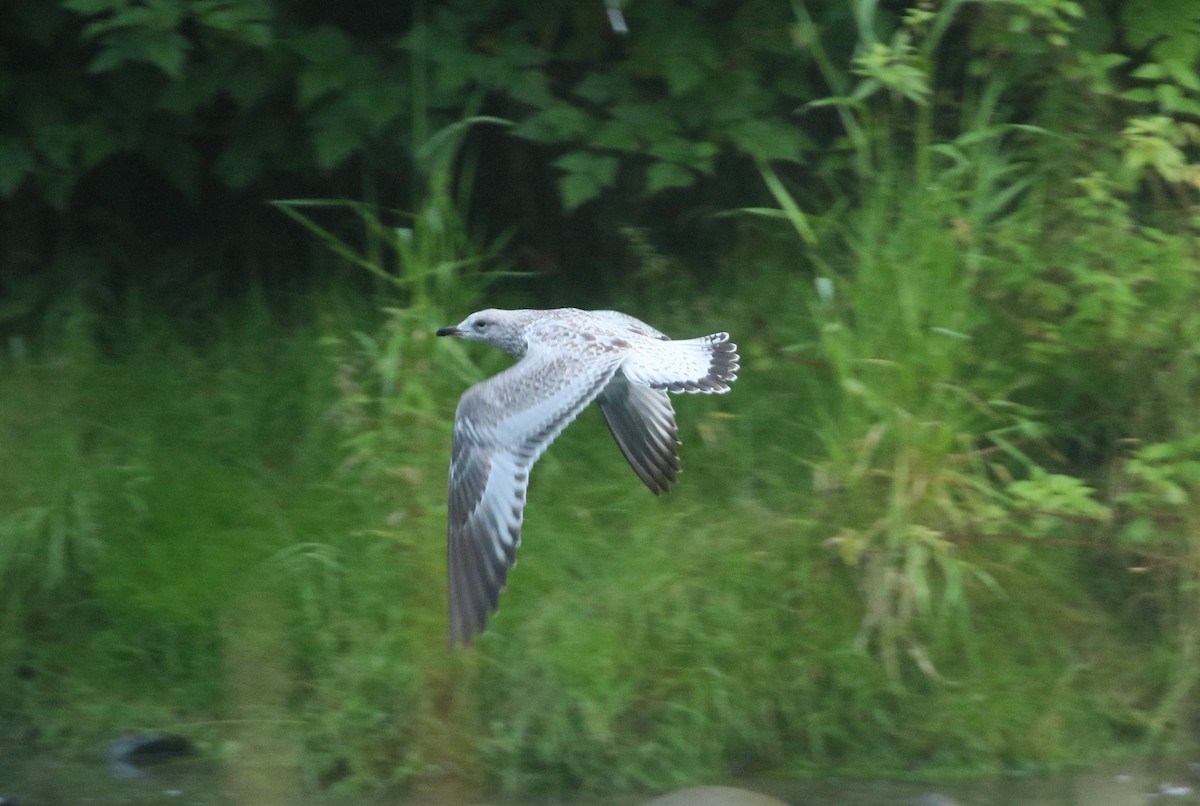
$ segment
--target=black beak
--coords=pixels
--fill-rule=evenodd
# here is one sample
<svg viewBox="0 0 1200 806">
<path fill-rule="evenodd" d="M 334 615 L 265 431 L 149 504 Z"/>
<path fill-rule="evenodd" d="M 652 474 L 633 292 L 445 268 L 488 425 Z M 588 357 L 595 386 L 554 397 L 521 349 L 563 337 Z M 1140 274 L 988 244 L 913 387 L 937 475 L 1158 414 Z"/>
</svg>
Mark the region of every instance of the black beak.
<svg viewBox="0 0 1200 806">
<path fill-rule="evenodd" d="M 440 337 L 441 336 L 460 335 L 461 333 L 460 329 L 454 325 L 440 328 L 436 331 L 436 335 Z"/>
</svg>

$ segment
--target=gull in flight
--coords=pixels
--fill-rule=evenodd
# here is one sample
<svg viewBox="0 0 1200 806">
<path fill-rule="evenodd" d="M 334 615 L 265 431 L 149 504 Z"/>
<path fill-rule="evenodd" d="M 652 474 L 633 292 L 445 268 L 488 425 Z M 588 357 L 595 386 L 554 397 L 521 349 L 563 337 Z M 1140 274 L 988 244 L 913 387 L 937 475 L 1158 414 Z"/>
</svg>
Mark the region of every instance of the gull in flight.
<svg viewBox="0 0 1200 806">
<path fill-rule="evenodd" d="M 667 392 L 726 393 L 740 366 L 736 346 L 725 332 L 677 341 L 633 317 L 616 311 L 589 311 L 567 308 L 550 310 L 483 310 L 472 314 L 458 325 L 440 328 L 436 334 L 486 342 L 519 359 L 515 365 L 471 387 L 462 396 L 456 409 L 449 487 L 448 547 L 450 644 L 467 644 L 484 630 L 517 556 L 530 469 L 550 444 L 589 403 L 596 400 L 621 451 L 642 482 L 656 495 L 667 490 L 680 470 L 675 413 Z"/>
</svg>

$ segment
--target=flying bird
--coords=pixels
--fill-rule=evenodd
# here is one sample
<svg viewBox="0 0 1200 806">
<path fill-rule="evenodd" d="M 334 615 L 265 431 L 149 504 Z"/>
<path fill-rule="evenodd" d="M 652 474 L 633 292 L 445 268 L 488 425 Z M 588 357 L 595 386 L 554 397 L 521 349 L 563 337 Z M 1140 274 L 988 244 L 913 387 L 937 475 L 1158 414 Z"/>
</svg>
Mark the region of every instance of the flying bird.
<svg viewBox="0 0 1200 806">
<path fill-rule="evenodd" d="M 488 616 L 496 611 L 519 545 L 530 470 L 538 458 L 575 417 L 595 399 L 617 444 L 639 478 L 655 495 L 667 491 L 680 470 L 678 430 L 669 393 L 726 393 L 737 376 L 739 354 L 725 332 L 676 341 L 634 317 L 616 311 L 564 308 L 549 310 L 483 310 L 472 314 L 459 324 L 438 329 L 437 334 L 488 343 L 519 359 L 515 365 L 467 389 L 456 409 L 450 470 L 448 519 L 449 643 L 466 645 L 485 629 Z"/>
</svg>

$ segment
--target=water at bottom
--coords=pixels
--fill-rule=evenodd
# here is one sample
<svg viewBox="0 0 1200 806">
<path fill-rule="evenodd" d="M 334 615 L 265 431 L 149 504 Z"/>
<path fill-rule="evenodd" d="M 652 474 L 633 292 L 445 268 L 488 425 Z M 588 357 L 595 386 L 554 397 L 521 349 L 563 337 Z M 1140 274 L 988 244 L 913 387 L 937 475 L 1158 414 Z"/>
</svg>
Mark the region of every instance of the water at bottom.
<svg viewBox="0 0 1200 806">
<path fill-rule="evenodd" d="M 1088 806 L 1189 806 L 1200 803 L 1200 783 L 1195 770 L 1184 763 L 1155 765 L 1132 762 L 1065 774 L 961 780 L 943 783 L 840 779 L 719 782 L 752 793 L 759 793 L 791 806 Z M 51 806 L 55 804 L 87 804 L 91 806 L 148 806 L 165 803 L 174 806 L 275 806 L 268 803 L 249 803 L 220 763 L 191 760 L 149 768 L 137 777 L 115 777 L 103 761 L 68 761 L 42 756 L 0 758 L 0 801 L 22 806 Z M 652 802 L 654 794 L 568 800 L 517 800 L 510 798 L 484 798 L 478 803 L 505 806 L 638 806 Z M 423 806 L 432 800 L 313 794 L 298 804 L 280 799 L 279 806 L 409 806 Z M 747 796 L 747 800 L 703 800 L 704 806 L 748 806 L 764 802 Z M 729 790 L 714 790 L 711 794 L 729 797 Z"/>
</svg>

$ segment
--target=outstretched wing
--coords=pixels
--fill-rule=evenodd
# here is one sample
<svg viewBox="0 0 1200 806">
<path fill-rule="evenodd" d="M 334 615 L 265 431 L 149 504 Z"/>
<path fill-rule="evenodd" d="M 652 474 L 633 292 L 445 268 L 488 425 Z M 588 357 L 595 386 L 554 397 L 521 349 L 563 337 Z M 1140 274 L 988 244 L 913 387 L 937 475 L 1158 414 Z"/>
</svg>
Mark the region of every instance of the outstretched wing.
<svg viewBox="0 0 1200 806">
<path fill-rule="evenodd" d="M 635 472 L 647 487 L 656 495 L 667 490 L 674 483 L 681 468 L 677 450 L 679 443 L 674 409 L 666 391 L 630 383 L 619 371 L 598 396 L 597 402 L 620 449 Z"/>
<path fill-rule="evenodd" d="M 623 354 L 593 342 L 591 350 L 565 351 L 532 348 L 518 364 L 468 390 L 461 398 L 456 414 L 449 489 L 448 547 L 450 642 L 466 644 L 484 629 L 488 616 L 497 610 L 499 593 L 503 588 L 519 547 L 529 470 L 557 435 L 609 384 Z"/>
</svg>

